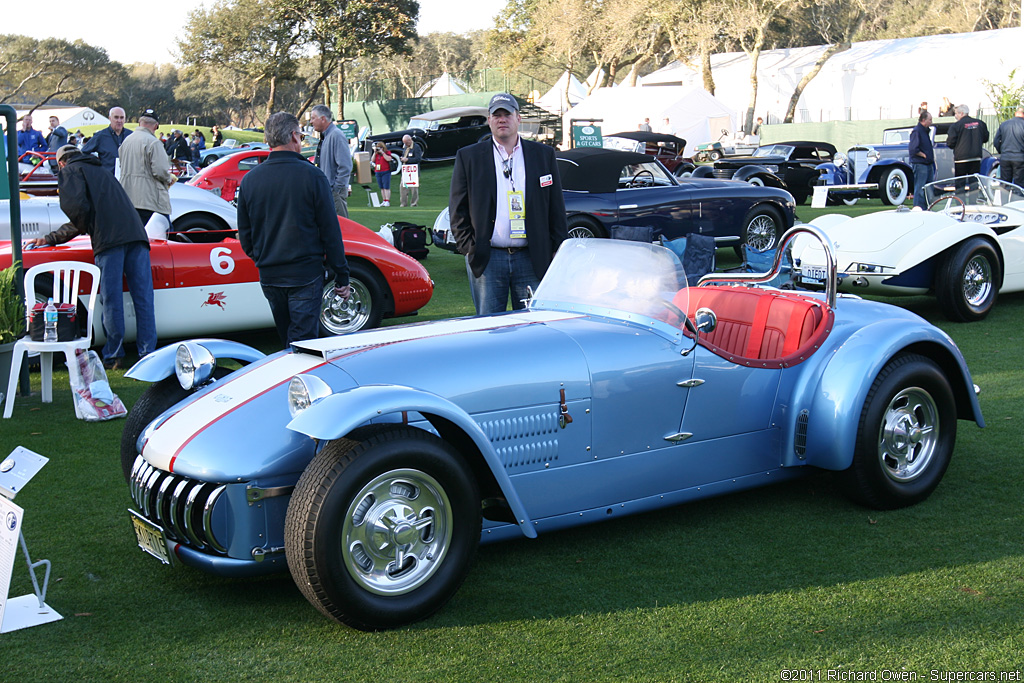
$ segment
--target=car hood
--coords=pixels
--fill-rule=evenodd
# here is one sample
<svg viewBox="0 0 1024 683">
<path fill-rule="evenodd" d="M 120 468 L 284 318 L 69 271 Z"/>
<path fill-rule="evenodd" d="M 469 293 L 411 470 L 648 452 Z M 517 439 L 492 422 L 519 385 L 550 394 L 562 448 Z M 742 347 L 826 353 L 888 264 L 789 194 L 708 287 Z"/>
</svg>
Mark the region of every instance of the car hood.
<svg viewBox="0 0 1024 683">
<path fill-rule="evenodd" d="M 308 373 L 320 377 L 337 393 L 367 385 L 394 385 L 436 394 L 475 416 L 509 408 L 556 404 L 564 388 L 567 401 L 590 396 L 589 372 L 582 352 L 572 338 L 548 323 L 582 317 L 571 313 L 534 311 L 393 327 L 299 343 L 295 352 L 283 352 L 252 364 L 194 395 L 152 423 L 143 434 L 143 455 L 150 464 L 165 471 L 213 482 L 246 481 L 301 472 L 314 454 L 314 441 L 286 428 L 291 419 L 287 404 L 288 383 L 294 375 Z"/>
</svg>

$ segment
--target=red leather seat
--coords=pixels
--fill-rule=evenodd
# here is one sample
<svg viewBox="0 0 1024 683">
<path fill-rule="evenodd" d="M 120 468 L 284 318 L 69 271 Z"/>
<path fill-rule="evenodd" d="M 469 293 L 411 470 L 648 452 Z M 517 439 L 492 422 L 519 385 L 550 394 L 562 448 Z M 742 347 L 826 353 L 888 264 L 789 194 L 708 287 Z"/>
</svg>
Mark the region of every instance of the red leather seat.
<svg viewBox="0 0 1024 683">
<path fill-rule="evenodd" d="M 822 301 L 794 293 L 745 287 L 712 286 L 690 288 L 677 297 L 681 300 L 687 298 L 687 313 L 692 318 L 698 308 L 706 307 L 715 312 L 719 322 L 713 332 L 700 335 L 699 342 L 715 353 L 735 362 L 758 367 L 780 367 L 792 365 L 805 359 L 830 331 L 833 314 Z"/>
</svg>

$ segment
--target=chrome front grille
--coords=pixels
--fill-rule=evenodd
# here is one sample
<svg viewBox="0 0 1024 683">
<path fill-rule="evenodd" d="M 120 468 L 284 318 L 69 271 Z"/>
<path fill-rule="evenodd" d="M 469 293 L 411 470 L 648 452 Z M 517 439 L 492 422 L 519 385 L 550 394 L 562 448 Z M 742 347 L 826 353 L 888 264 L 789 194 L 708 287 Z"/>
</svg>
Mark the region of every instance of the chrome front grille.
<svg viewBox="0 0 1024 683">
<path fill-rule="evenodd" d="M 212 512 L 217 501 L 226 489 L 225 485 L 195 480 L 172 474 L 153 467 L 141 457 L 137 456 L 130 476 L 130 490 L 132 498 L 141 513 L 149 520 L 161 526 L 169 538 L 201 550 L 226 554 L 226 548 L 215 536 L 212 529 Z"/>
</svg>

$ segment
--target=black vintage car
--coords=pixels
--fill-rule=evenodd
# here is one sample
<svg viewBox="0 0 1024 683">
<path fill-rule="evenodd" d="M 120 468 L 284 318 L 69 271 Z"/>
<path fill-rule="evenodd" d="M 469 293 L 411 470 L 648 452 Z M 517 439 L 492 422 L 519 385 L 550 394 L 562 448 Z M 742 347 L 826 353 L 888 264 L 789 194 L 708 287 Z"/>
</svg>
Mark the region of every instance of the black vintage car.
<svg viewBox="0 0 1024 683">
<path fill-rule="evenodd" d="M 803 204 L 811 195 L 820 175 L 816 165 L 833 161 L 837 151 L 833 144 L 822 142 L 793 141 L 762 145 L 750 157 L 727 157 L 714 162 L 713 167 L 704 167 L 694 172 L 698 175 L 712 176 L 716 178 L 740 180 L 751 184 L 786 189 L 792 194 L 797 204 Z"/>
<path fill-rule="evenodd" d="M 418 146 L 425 161 L 436 161 L 454 158 L 460 148 L 490 137 L 490 131 L 487 121 L 488 108 L 476 106 L 446 108 L 416 115 L 411 118 L 407 129 L 376 135 L 370 135 L 366 139 L 364 148 L 369 152 L 375 142 L 382 141 L 391 152 L 396 163 L 401 153 L 403 135 L 409 134 L 412 138 L 414 146 Z"/>
<path fill-rule="evenodd" d="M 719 246 L 747 244 L 761 250 L 773 248 L 779 236 L 794 223 L 794 200 L 788 192 L 775 188 L 709 178 L 677 178 L 659 161 L 648 155 L 597 148 L 579 148 L 556 153 L 566 207 L 570 237 L 609 237 L 614 226 L 652 226 L 654 239 L 660 236 L 671 239 L 694 233 L 712 236 Z"/>
</svg>

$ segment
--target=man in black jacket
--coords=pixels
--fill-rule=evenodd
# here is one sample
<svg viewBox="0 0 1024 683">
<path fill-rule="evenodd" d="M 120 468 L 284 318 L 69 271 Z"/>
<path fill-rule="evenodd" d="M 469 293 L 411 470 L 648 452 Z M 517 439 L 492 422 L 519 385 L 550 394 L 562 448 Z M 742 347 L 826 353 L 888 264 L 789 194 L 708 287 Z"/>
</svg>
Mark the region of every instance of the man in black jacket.
<svg viewBox="0 0 1024 683">
<path fill-rule="evenodd" d="M 521 121 L 518 101 L 509 94 L 501 93 L 491 97 L 488 120 L 493 138 L 460 149 L 457 154 L 451 182 L 449 203 L 450 225 L 460 253 L 465 255 L 473 299 L 478 316 L 505 311 L 511 293 L 513 310 L 524 309 L 528 286 L 535 289 L 546 271 L 559 245 L 568 237 L 564 201 L 553 148 L 538 143 L 522 140 L 517 132 Z"/>
<path fill-rule="evenodd" d="M 110 122 L 109 126 L 96 132 L 82 147 L 82 152 L 97 155 L 103 167 L 111 173 L 115 173 L 120 146 L 132 131 L 125 128 L 126 115 L 124 109 L 120 107 L 112 107 L 108 113 Z"/>
<path fill-rule="evenodd" d="M 334 295 L 346 299 L 350 296 L 349 271 L 331 189 L 323 172 L 301 156 L 301 133 L 297 117 L 285 112 L 278 112 L 267 118 L 264 137 L 272 150 L 265 161 L 243 177 L 238 194 L 238 234 L 242 248 L 253 260 L 258 268 L 261 286 L 270 306 L 280 338 L 286 344 L 318 337 L 325 264 L 334 274 Z"/>
<path fill-rule="evenodd" d="M 981 173 L 982 146 L 989 140 L 989 133 L 986 124 L 982 121 L 969 116 L 969 107 L 965 105 L 957 105 L 954 110 L 955 122 L 948 128 L 946 145 L 953 150 L 954 166 L 954 175 L 958 177 L 967 175 Z"/>
<path fill-rule="evenodd" d="M 99 294 L 106 341 L 103 350 L 104 365 L 109 369 L 120 367 L 125 353 L 123 345 L 124 338 L 123 279 L 127 280 L 136 317 L 137 347 L 140 358 L 155 350 L 157 339 L 153 298 L 153 288 L 148 239 L 138 214 L 121 185 L 96 157 L 82 153 L 71 144 L 57 150 L 56 159 L 59 167 L 58 186 L 61 209 L 70 220 L 56 230 L 29 243 L 35 246 L 53 246 L 66 242 L 79 235 L 90 235 L 95 264 L 101 269 Z"/>
</svg>

